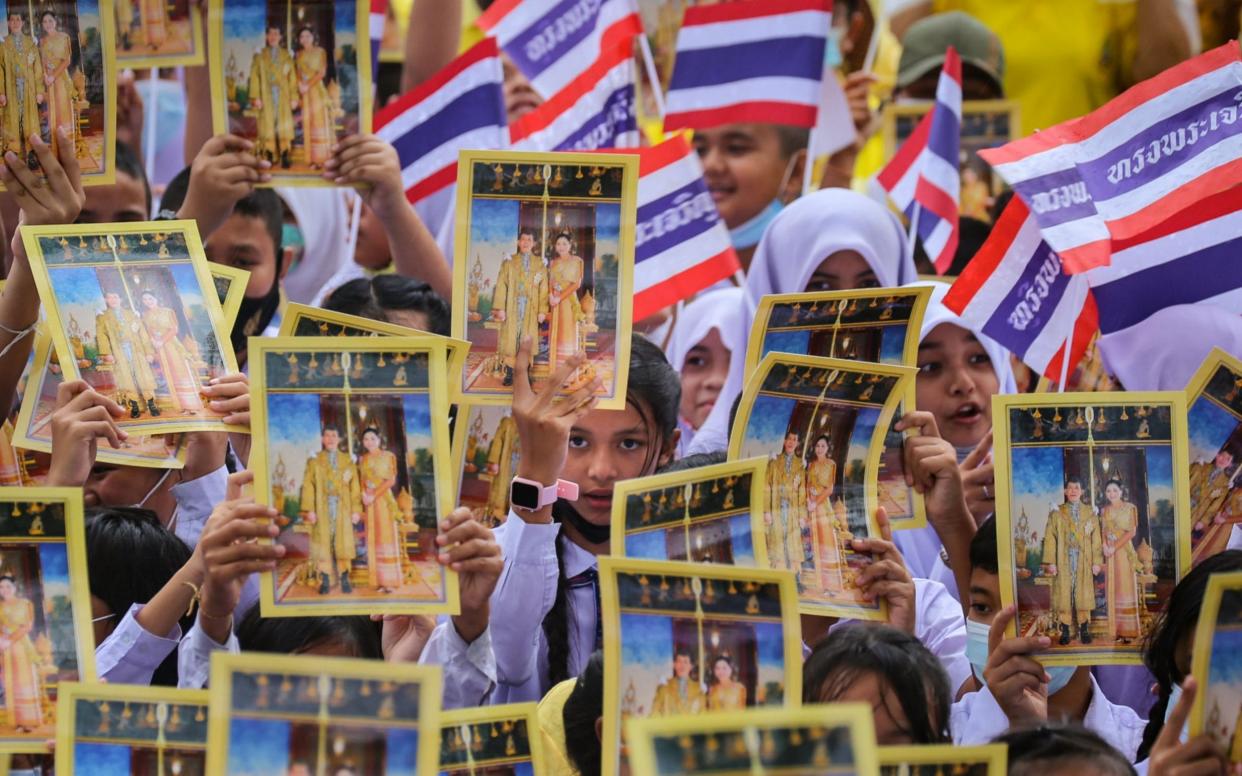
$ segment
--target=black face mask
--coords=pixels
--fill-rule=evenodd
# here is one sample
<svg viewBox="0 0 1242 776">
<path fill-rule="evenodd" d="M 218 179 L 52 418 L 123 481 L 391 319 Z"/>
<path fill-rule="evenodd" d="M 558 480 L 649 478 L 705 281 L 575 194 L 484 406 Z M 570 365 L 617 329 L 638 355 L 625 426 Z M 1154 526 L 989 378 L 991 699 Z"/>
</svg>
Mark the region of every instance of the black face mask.
<svg viewBox="0 0 1242 776">
<path fill-rule="evenodd" d="M 257 298 L 243 297 L 230 337 L 231 342 L 240 363 L 245 361 L 243 357 L 246 351 L 248 338 L 262 333 L 272 321 L 280 304 L 280 289 L 279 282 L 274 282 L 271 289 L 266 295 Z"/>
<path fill-rule="evenodd" d="M 598 526 L 585 520 L 572 505 L 569 501 L 559 499 L 553 504 L 552 511 L 553 517 L 556 522 L 572 525 L 589 543 L 598 545 L 609 541 L 611 534 L 611 525 Z"/>
</svg>

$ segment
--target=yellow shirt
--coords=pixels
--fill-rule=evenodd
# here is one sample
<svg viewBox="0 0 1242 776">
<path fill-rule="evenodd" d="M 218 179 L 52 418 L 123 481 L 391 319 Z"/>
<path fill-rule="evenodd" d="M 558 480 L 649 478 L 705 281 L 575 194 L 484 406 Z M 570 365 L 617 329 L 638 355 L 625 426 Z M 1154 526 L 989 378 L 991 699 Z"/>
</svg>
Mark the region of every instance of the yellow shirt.
<svg viewBox="0 0 1242 776">
<path fill-rule="evenodd" d="M 1022 2 L 987 0 L 934 0 L 935 13 L 958 10 L 971 14 L 1000 37 L 1005 53 L 1005 97 L 1019 101 L 1023 136 L 1095 110 L 1128 86 L 1129 71 L 1137 48 L 1135 0 L 1029 0 Z"/>
</svg>

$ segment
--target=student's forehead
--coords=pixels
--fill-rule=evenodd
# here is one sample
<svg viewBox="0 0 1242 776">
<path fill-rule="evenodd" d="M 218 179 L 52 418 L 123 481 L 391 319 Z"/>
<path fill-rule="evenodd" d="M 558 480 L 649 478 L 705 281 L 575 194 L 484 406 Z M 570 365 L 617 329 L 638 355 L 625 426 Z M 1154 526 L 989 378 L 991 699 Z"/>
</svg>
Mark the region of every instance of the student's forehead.
<svg viewBox="0 0 1242 776">
<path fill-rule="evenodd" d="M 257 253 L 275 260 L 275 247 L 267 230 L 267 223 L 262 218 L 233 213 L 211 236 L 206 243 L 210 249 L 231 251 L 249 249 Z"/>
<path fill-rule="evenodd" d="M 740 123 L 731 124 L 704 130 L 696 130 L 695 138 L 707 143 L 722 142 L 733 140 L 745 140 L 757 142 L 776 138 L 776 129 L 771 125 L 760 123 Z"/>
</svg>

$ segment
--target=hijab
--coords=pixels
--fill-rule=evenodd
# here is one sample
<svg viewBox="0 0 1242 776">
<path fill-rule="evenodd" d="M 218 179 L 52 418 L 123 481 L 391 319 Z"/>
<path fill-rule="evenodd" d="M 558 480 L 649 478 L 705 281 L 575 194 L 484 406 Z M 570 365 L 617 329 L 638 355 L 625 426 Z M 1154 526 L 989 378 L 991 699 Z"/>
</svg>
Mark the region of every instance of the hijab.
<svg viewBox="0 0 1242 776">
<path fill-rule="evenodd" d="M 1236 357 L 1242 355 L 1242 315 L 1207 303 L 1168 306 L 1131 327 L 1099 337 L 1098 347 L 1106 369 L 1129 391 L 1168 390 L 1182 391 L 1215 346 Z"/>
<path fill-rule="evenodd" d="M 723 287 L 705 292 L 684 307 L 677 316 L 666 351 L 669 362 L 675 371 L 682 373 L 688 353 L 714 330 L 719 332 L 723 345 L 730 354 L 730 366 L 734 358 L 743 359 L 746 348 L 746 340 L 741 334 L 743 328 L 738 319 L 744 309 L 741 303 L 744 292 L 741 287 Z M 678 457 L 685 455 L 697 431 L 679 414 L 678 423 L 681 433 L 678 444 Z"/>
<path fill-rule="evenodd" d="M 293 264 L 282 282 L 285 293 L 290 301 L 309 304 L 316 296 L 343 267 L 353 262 L 353 256 L 348 254 L 349 214 L 340 189 L 328 188 L 294 187 L 276 189 L 278 193 L 291 212 L 301 232 L 305 248 L 300 260 Z"/>
<path fill-rule="evenodd" d="M 1010 352 L 993 339 L 977 329 L 969 325 L 956 313 L 944 305 L 944 299 L 950 288 L 949 284 L 941 282 L 917 282 L 909 285 L 916 286 L 931 286 L 932 292 L 924 317 L 920 333 L 920 343 L 939 325 L 948 323 L 970 331 L 983 347 L 991 362 L 997 378 L 1000 394 L 1012 394 L 1018 392 L 1016 380 L 1011 366 Z"/>
<path fill-rule="evenodd" d="M 748 343 L 752 324 L 762 296 L 803 292 L 815 271 L 826 258 L 841 251 L 855 251 L 868 263 L 881 287 L 895 287 L 915 280 L 917 275 L 904 231 L 895 216 L 879 203 L 852 190 L 835 188 L 820 190 L 797 199 L 778 214 L 760 240 L 743 288 L 734 341 Z M 732 404 L 741 393 L 745 382 L 745 358 L 734 357 L 731 361 L 729 377 L 718 401 L 689 448 L 689 453 L 710 452 L 727 449 Z"/>
</svg>

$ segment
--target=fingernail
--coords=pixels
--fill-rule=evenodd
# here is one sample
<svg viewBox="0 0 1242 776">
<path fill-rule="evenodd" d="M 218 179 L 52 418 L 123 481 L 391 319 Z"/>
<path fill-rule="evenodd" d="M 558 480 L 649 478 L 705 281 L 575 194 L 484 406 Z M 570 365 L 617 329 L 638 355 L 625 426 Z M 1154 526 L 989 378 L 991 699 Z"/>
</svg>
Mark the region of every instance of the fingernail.
<svg viewBox="0 0 1242 776">
<path fill-rule="evenodd" d="M 209 386 L 213 386 L 219 383 L 221 379 L 217 378 L 213 378 L 209 380 Z"/>
<path fill-rule="evenodd" d="M 219 410 L 223 402 L 217 400 L 213 400 L 209 402 L 209 406 L 213 409 Z"/>
<path fill-rule="evenodd" d="M 451 564 L 451 569 L 455 571 L 460 571 L 461 569 L 461 563 L 459 562 L 455 562 Z"/>
<path fill-rule="evenodd" d="M 265 160 L 261 160 L 259 164 L 260 169 L 270 169 L 272 166 L 272 162 Z"/>
<path fill-rule="evenodd" d="M 449 555 L 446 553 L 440 553 L 437 557 L 439 562 L 442 564 L 448 564 L 449 560 Z"/>
<path fill-rule="evenodd" d="M 276 554 L 282 557 L 286 552 L 287 548 L 283 545 L 276 545 L 275 550 Z"/>
<path fill-rule="evenodd" d="M 447 542 L 447 538 L 442 535 L 437 535 L 435 539 L 436 544 L 440 546 L 444 546 Z"/>
<path fill-rule="evenodd" d="M 1040 637 L 1038 643 L 1042 646 L 1049 646 L 1051 643 L 1051 639 L 1048 637 Z"/>
<path fill-rule="evenodd" d="M 443 520 L 440 524 L 441 530 L 448 530 L 451 526 L 451 521 L 447 520 Z"/>
</svg>

